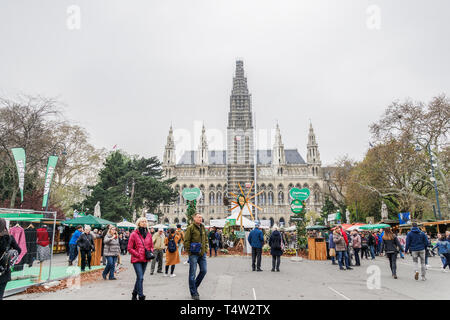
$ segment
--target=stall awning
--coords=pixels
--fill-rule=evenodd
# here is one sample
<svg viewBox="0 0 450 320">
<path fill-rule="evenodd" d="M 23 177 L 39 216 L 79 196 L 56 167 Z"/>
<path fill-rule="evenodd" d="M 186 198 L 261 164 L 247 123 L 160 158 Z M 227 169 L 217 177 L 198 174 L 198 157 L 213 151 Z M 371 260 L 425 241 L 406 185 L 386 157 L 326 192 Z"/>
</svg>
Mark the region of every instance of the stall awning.
<svg viewBox="0 0 450 320">
<path fill-rule="evenodd" d="M 67 220 L 62 222 L 63 225 L 73 226 L 82 225 L 87 225 L 98 228 L 102 228 L 107 226 L 108 225 L 112 225 L 116 226 L 116 223 L 106 220 L 101 218 L 95 217 L 92 215 L 86 215 L 88 216 L 83 216 L 75 219 Z"/>
</svg>

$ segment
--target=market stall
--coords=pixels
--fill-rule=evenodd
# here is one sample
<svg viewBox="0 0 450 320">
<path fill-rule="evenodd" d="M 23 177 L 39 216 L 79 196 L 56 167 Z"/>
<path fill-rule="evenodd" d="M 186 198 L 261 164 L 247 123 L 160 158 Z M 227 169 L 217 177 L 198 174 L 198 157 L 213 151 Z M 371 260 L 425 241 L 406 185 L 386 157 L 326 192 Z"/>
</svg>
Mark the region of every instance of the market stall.
<svg viewBox="0 0 450 320">
<path fill-rule="evenodd" d="M 325 239 L 320 232 L 316 231 L 325 230 L 329 227 L 319 225 L 310 226 L 306 227 L 308 235 L 308 260 L 327 260 L 327 252 L 326 243 Z"/>
<path fill-rule="evenodd" d="M 21 252 L 12 268 L 11 279 L 6 288 L 5 296 L 20 292 L 30 286 L 47 282 L 53 279 L 58 272 L 52 268 L 56 228 L 56 212 L 39 211 L 24 209 L 20 209 L 0 208 L 0 217 L 6 220 L 9 234 L 13 236 L 21 249 Z M 35 261 L 39 261 L 39 267 L 33 266 Z"/>
<path fill-rule="evenodd" d="M 94 216 L 89 214 L 90 215 L 78 217 L 74 219 L 63 221 L 62 224 L 68 226 L 74 226 L 81 225 L 83 226 L 88 225 L 92 228 L 105 228 L 109 225 L 113 225 L 116 226 L 116 223 Z M 102 239 L 97 237 L 94 241 L 95 250 L 92 254 L 91 262 L 91 266 L 100 266 L 101 261 L 101 257 Z M 79 253 L 78 258 L 78 266 L 82 265 L 81 264 L 81 256 Z"/>
<path fill-rule="evenodd" d="M 123 222 L 117 224 L 117 228 L 127 230 L 132 230 L 136 229 L 136 225 L 132 223 L 127 221 L 123 221 Z"/>
</svg>

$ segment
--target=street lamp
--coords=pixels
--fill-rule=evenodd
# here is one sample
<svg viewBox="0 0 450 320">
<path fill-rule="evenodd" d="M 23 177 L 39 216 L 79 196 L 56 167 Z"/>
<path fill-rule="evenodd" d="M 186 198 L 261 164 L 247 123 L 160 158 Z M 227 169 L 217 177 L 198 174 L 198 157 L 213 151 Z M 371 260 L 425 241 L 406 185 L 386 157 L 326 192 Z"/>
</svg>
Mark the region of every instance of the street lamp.
<svg viewBox="0 0 450 320">
<path fill-rule="evenodd" d="M 436 201 L 438 210 L 439 220 L 442 220 L 441 209 L 440 211 L 439 194 L 435 177 L 434 172 L 435 167 L 437 167 L 437 163 L 433 163 L 433 157 L 430 145 L 430 144 L 427 140 L 426 146 L 428 153 L 430 157 L 431 174 L 432 176 L 430 180 L 434 185 Z M 418 145 L 416 146 L 415 151 L 418 152 L 422 151 L 422 149 L 420 146 L 419 140 L 417 140 Z"/>
</svg>

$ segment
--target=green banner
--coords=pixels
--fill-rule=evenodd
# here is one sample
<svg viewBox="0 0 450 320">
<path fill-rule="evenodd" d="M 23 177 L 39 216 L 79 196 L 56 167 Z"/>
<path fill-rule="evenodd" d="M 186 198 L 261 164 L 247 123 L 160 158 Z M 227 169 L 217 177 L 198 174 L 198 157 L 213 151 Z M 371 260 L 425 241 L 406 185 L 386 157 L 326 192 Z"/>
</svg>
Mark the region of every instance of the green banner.
<svg viewBox="0 0 450 320">
<path fill-rule="evenodd" d="M 57 156 L 50 156 L 48 160 L 48 164 L 45 178 L 44 193 L 42 206 L 44 209 L 47 205 L 50 188 L 52 179 L 55 169 L 58 158 Z"/>
<path fill-rule="evenodd" d="M 13 148 L 12 151 L 15 161 L 18 173 L 19 181 L 19 186 L 21 194 L 21 202 L 23 202 L 24 184 L 25 175 L 26 163 L 26 159 L 25 150 L 22 148 Z"/>
</svg>

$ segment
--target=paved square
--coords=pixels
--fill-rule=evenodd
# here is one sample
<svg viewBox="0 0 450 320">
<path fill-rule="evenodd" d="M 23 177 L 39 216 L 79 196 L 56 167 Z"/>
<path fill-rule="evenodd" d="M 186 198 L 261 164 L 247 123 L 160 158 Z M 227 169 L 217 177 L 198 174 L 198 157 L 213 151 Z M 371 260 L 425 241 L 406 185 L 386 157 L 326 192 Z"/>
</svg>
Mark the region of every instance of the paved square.
<svg viewBox="0 0 450 320">
<path fill-rule="evenodd" d="M 362 260 L 362 267 L 356 267 L 352 270 L 341 271 L 329 261 L 310 261 L 294 262 L 288 257 L 282 257 L 280 272 L 271 272 L 271 257 L 263 257 L 262 266 L 263 272 L 251 272 L 251 257 L 223 256 L 208 258 L 208 272 L 199 289 L 201 300 L 221 299 L 228 300 L 290 300 L 313 299 L 349 300 L 362 299 L 450 299 L 450 273 L 443 273 L 440 268 L 441 264 L 438 257 L 430 258 L 431 269 L 427 271 L 427 281 L 413 280 L 414 266 L 409 255 L 404 259 L 398 259 L 398 280 L 392 279 L 387 258 L 378 256 L 375 260 Z M 9 296 L 6 300 L 81 300 L 85 299 L 92 300 L 130 300 L 135 278 L 134 271 L 130 263 L 130 256 L 122 257 L 123 265 L 126 270 L 118 275 L 118 281 L 101 280 L 84 285 L 81 282 L 81 289 L 65 289 L 57 292 Z M 182 263 L 176 266 L 174 278 L 166 277 L 161 274 L 150 275 L 150 266 L 147 267 L 144 283 L 144 294 L 151 300 L 181 300 L 190 299 L 188 287 L 188 274 L 189 266 Z M 369 289 L 367 283 L 369 277 L 374 277 L 373 270 L 380 270 L 380 289 Z M 57 264 L 64 264 L 65 255 L 56 256 Z"/>
</svg>

